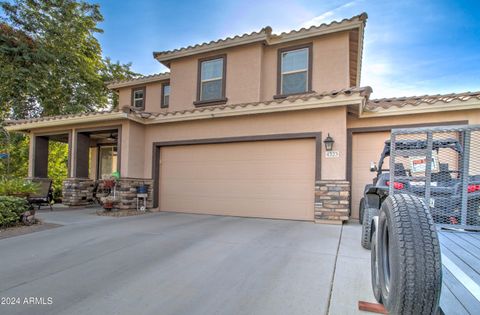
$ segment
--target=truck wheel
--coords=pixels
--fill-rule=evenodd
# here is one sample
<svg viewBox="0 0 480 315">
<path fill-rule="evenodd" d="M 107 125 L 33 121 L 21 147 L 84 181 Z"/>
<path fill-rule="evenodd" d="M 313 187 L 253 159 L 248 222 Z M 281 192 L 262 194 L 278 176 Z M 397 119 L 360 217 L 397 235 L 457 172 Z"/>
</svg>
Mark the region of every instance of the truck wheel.
<svg viewBox="0 0 480 315">
<path fill-rule="evenodd" d="M 359 204 L 359 223 L 362 224 L 363 224 L 363 219 L 365 204 L 365 199 L 362 197 Z"/>
<path fill-rule="evenodd" d="M 434 222 L 426 204 L 416 196 L 405 194 L 397 194 L 386 198 L 380 210 L 378 225 L 378 244 L 377 255 L 381 292 L 381 299 L 386 309 L 389 314 L 437 314 L 442 281 L 442 268 L 439 242 Z"/>
<path fill-rule="evenodd" d="M 378 209 L 372 208 L 366 208 L 364 211 L 362 229 L 361 245 L 366 249 L 370 249 L 371 247 L 371 226 L 372 220 L 374 216 L 378 215 Z"/>
<path fill-rule="evenodd" d="M 377 250 L 376 232 L 374 232 L 372 236 L 371 243 L 371 275 L 372 289 L 376 300 L 380 303 L 382 302 L 381 297 L 381 291 L 379 275 L 378 269 Z"/>
</svg>

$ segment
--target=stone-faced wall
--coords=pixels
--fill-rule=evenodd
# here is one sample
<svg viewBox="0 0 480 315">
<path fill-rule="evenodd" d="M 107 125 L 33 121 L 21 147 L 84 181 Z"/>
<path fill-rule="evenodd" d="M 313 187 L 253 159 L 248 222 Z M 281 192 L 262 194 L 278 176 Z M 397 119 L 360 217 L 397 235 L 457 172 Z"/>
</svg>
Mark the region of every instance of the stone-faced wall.
<svg viewBox="0 0 480 315">
<path fill-rule="evenodd" d="M 71 206 L 84 206 L 92 203 L 93 199 L 94 181 L 90 179 L 86 178 L 69 178 L 63 181 L 62 194 L 63 196 L 62 201 L 64 205 Z"/>
<path fill-rule="evenodd" d="M 136 209 L 136 205 L 137 189 L 140 185 L 148 185 L 147 209 L 151 209 L 153 206 L 153 182 L 151 179 L 131 178 L 121 178 L 117 180 L 116 179 L 115 194 L 117 200 L 114 204 L 114 210 Z"/>
<path fill-rule="evenodd" d="M 340 224 L 348 219 L 350 204 L 350 183 L 347 181 L 327 180 L 316 181 L 315 190 L 315 223 L 323 223 Z"/>
<path fill-rule="evenodd" d="M 115 196 L 114 206 L 113 210 L 117 210 L 136 209 L 137 187 L 141 185 L 148 185 L 147 209 L 151 209 L 153 206 L 153 182 L 151 179 L 131 178 L 122 178 L 115 181 L 115 189 L 108 196 Z M 93 192 L 95 185 L 95 181 L 90 179 L 80 178 L 68 178 L 63 183 L 63 204 L 70 206 L 85 206 L 93 203 Z M 103 181 L 99 179 L 97 197 L 99 199 L 105 195 L 103 191 Z"/>
</svg>

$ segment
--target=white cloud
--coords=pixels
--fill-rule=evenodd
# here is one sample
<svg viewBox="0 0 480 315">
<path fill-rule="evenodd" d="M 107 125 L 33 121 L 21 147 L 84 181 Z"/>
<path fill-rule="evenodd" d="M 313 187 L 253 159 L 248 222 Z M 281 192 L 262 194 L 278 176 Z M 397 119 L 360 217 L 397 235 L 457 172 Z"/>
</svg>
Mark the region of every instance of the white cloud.
<svg viewBox="0 0 480 315">
<path fill-rule="evenodd" d="M 346 3 L 335 8 L 329 11 L 327 11 L 317 16 L 302 23 L 301 26 L 307 28 L 311 26 L 317 26 L 323 23 L 325 23 L 335 19 L 336 18 L 338 13 L 342 11 L 344 9 L 349 8 L 355 5 L 359 2 L 358 0 L 354 0 Z"/>
</svg>

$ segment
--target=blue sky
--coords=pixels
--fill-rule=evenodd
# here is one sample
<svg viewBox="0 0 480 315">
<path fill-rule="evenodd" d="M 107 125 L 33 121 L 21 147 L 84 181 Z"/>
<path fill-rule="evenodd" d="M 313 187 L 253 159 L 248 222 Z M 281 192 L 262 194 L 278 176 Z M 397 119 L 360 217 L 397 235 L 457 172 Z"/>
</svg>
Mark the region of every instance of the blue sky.
<svg viewBox="0 0 480 315">
<path fill-rule="evenodd" d="M 100 4 L 105 20 L 101 25 L 105 33 L 97 35 L 103 47 L 104 55 L 123 62 L 132 62 L 134 71 L 144 74 L 162 72 L 168 70 L 153 59 L 152 52 L 172 49 L 256 30 L 268 25 L 272 27 L 275 33 L 350 17 L 365 11 L 369 16 L 366 29 L 361 85 L 369 85 L 373 87 L 375 98 L 382 97 L 444 93 L 480 90 L 480 0 L 354 0 L 350 1 L 330 0 L 311 0 L 291 1 L 269 0 L 215 1 L 91 0 Z"/>
</svg>

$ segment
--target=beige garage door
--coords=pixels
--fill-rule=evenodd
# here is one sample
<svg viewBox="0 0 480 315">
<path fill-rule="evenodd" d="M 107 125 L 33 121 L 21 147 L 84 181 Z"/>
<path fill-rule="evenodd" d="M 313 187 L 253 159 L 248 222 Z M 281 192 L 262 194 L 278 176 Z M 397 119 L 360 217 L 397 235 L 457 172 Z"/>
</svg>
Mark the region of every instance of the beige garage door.
<svg viewBox="0 0 480 315">
<path fill-rule="evenodd" d="M 358 219 L 359 208 L 358 208 L 360 200 L 362 197 L 365 185 L 371 183 L 376 174 L 371 172 L 370 171 L 370 165 L 371 161 L 378 162 L 383 149 L 385 140 L 389 139 L 390 135 L 390 132 L 373 132 L 371 133 L 363 133 L 353 134 L 352 141 L 352 215 L 351 213 L 352 218 Z M 388 157 L 386 161 L 385 167 L 388 168 Z"/>
<path fill-rule="evenodd" d="M 315 151 L 315 140 L 299 140 L 243 142 L 223 144 L 190 145 L 160 148 L 160 185 L 159 198 L 161 211 L 166 211 L 271 218 L 306 220 L 313 220 L 314 213 Z"/>
</svg>

